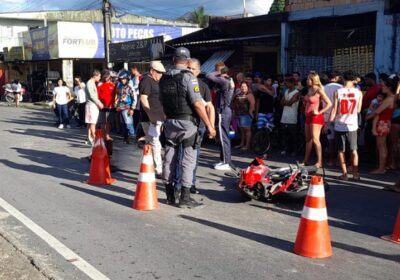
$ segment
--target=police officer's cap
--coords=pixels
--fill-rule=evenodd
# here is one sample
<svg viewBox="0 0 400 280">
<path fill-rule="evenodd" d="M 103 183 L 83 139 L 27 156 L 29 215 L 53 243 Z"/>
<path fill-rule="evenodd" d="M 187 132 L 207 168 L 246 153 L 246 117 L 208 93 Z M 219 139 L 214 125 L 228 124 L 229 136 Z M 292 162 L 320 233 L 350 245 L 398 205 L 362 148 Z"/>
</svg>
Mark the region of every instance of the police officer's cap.
<svg viewBox="0 0 400 280">
<path fill-rule="evenodd" d="M 176 58 L 183 59 L 190 59 L 190 52 L 187 48 L 183 47 L 180 47 L 176 49 L 174 53 L 174 57 Z"/>
</svg>

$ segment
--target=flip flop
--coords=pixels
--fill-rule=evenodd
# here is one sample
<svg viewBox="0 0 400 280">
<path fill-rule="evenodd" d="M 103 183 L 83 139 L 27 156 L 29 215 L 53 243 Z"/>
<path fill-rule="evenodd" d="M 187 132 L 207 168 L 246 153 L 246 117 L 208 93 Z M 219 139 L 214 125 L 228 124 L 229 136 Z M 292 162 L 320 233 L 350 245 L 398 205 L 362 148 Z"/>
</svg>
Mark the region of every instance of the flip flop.
<svg viewBox="0 0 400 280">
<path fill-rule="evenodd" d="M 360 175 L 359 173 L 355 173 L 357 174 L 353 174 L 353 176 L 352 180 L 355 181 L 360 181 L 361 180 Z"/>
<path fill-rule="evenodd" d="M 341 176 L 337 176 L 336 179 L 344 181 L 348 181 L 349 179 L 347 175 L 339 175 Z"/>
</svg>

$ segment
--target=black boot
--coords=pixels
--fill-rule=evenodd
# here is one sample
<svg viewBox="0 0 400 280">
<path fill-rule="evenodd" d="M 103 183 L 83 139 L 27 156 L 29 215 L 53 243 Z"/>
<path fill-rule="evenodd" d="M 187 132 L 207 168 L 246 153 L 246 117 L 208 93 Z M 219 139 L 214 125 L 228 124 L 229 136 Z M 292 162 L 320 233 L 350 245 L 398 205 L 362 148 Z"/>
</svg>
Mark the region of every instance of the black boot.
<svg viewBox="0 0 400 280">
<path fill-rule="evenodd" d="M 165 188 L 166 188 L 167 204 L 170 205 L 175 205 L 176 203 L 175 199 L 175 195 L 174 186 L 171 184 L 167 184 Z"/>
<path fill-rule="evenodd" d="M 179 208 L 196 208 L 201 207 L 205 204 L 200 203 L 196 201 L 190 197 L 190 188 L 184 187 L 182 187 L 181 190 L 181 196 L 179 202 Z"/>
<path fill-rule="evenodd" d="M 190 189 L 190 192 L 193 194 L 199 194 L 200 193 L 196 187 L 195 185 L 192 185 Z"/>
</svg>

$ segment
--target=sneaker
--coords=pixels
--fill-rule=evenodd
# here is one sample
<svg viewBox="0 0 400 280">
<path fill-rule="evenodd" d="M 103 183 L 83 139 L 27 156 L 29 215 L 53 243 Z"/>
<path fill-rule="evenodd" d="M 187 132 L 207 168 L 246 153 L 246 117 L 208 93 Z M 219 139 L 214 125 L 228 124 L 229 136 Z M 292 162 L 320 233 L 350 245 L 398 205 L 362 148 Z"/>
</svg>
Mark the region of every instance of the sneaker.
<svg viewBox="0 0 400 280">
<path fill-rule="evenodd" d="M 70 124 L 66 125 L 66 128 L 70 129 L 72 127 L 69 125 Z"/>
<path fill-rule="evenodd" d="M 64 125 L 62 124 L 61 123 L 58 127 L 58 129 L 64 129 Z"/>
<path fill-rule="evenodd" d="M 87 140 L 85 142 L 86 146 L 87 145 L 93 146 L 94 140 L 89 138 L 87 138 Z"/>
<path fill-rule="evenodd" d="M 216 165 L 217 166 L 223 165 L 224 163 L 225 162 L 220 162 L 218 163 L 217 163 L 213 165 L 215 169 Z"/>
<path fill-rule="evenodd" d="M 216 165 L 214 168 L 214 169 L 224 171 L 228 171 L 232 170 L 229 164 L 225 163 L 227 164 Z"/>
</svg>

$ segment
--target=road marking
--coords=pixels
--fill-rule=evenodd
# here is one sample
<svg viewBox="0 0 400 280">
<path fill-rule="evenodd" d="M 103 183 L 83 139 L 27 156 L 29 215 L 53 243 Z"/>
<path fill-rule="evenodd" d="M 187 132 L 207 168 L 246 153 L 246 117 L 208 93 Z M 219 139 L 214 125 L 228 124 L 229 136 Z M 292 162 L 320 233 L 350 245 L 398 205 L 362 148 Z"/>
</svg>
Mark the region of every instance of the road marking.
<svg viewBox="0 0 400 280">
<path fill-rule="evenodd" d="M 101 280 L 105 280 L 109 278 L 103 274 L 79 256 L 50 234 L 19 211 L 17 209 L 1 198 L 0 199 L 0 206 L 14 217 L 17 219 L 33 232 L 47 243 L 51 247 L 55 250 L 61 255 L 68 261 L 75 266 L 92 279 Z"/>
</svg>

